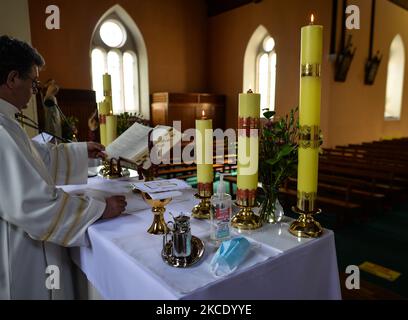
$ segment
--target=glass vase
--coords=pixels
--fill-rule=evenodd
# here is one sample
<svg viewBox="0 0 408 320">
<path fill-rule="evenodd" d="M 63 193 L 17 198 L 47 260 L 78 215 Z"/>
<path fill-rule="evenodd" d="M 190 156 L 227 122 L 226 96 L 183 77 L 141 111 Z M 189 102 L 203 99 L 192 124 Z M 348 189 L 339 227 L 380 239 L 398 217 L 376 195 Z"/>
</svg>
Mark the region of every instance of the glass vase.
<svg viewBox="0 0 408 320">
<path fill-rule="evenodd" d="M 283 209 L 278 199 L 279 189 L 263 184 L 262 187 L 264 191 L 265 198 L 261 204 L 259 212 L 261 220 L 265 223 L 273 224 L 281 221 L 283 217 L 284 213 Z"/>
</svg>

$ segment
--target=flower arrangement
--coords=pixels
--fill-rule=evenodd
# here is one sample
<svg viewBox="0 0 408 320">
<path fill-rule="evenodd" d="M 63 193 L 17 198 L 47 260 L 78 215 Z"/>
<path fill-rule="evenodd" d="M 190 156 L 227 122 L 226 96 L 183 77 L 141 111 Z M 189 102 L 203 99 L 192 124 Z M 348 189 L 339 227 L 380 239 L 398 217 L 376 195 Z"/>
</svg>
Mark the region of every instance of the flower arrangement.
<svg viewBox="0 0 408 320">
<path fill-rule="evenodd" d="M 261 217 L 264 222 L 274 223 L 279 220 L 275 217 L 276 204 L 280 187 L 286 179 L 296 173 L 298 161 L 298 135 L 299 125 L 297 117 L 298 108 L 296 107 L 289 112 L 285 117 L 274 120 L 275 111 L 267 111 L 263 114 L 266 119 L 262 127 L 261 126 L 259 153 L 259 180 L 262 184 L 265 195 L 265 199 L 261 205 L 260 212 Z"/>
</svg>

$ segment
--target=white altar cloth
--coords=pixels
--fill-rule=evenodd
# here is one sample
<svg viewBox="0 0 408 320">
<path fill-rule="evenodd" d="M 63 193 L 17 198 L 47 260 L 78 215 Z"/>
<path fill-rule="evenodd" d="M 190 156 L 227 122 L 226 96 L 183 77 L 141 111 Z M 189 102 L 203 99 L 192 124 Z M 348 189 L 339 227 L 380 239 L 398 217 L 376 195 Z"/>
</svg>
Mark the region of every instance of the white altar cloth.
<svg viewBox="0 0 408 320">
<path fill-rule="evenodd" d="M 197 236 L 205 242 L 206 252 L 198 264 L 186 269 L 179 269 L 168 266 L 161 260 L 162 236 L 149 235 L 146 231 L 152 222 L 153 216 L 150 209 L 142 209 L 134 213 L 110 220 L 98 222 L 90 227 L 88 231 L 91 247 L 73 248 L 72 253 L 74 260 L 103 298 L 108 299 L 150 299 L 154 300 L 183 299 L 341 299 L 339 279 L 333 232 L 326 229 L 323 236 L 317 239 L 296 238 L 288 232 L 289 221 L 265 226 L 258 231 L 241 234 L 251 241 L 251 251 L 244 263 L 233 273 L 224 278 L 215 277 L 209 270 L 209 264 L 216 250 L 208 241 L 209 222 L 192 219 L 191 225 L 193 235 Z M 177 215 L 181 212 L 188 214 L 197 201 L 193 196 L 194 190 L 184 191 L 185 202 L 175 201 L 166 206 L 165 221 L 171 220 L 169 212 Z M 100 178 L 92 178 L 89 183 L 95 188 L 95 184 L 102 184 L 105 189 L 107 184 L 114 185 L 111 181 L 101 182 Z M 121 186 L 116 182 L 115 188 L 112 192 L 126 191 L 126 184 Z"/>
</svg>

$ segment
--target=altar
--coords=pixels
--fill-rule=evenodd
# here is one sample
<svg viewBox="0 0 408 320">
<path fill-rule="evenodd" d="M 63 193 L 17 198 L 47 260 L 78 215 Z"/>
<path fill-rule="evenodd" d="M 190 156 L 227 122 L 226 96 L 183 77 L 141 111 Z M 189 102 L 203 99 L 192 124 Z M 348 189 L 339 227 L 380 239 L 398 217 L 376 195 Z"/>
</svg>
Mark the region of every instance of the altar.
<svg viewBox="0 0 408 320">
<path fill-rule="evenodd" d="M 205 253 L 198 263 L 188 268 L 174 268 L 164 263 L 161 256 L 163 237 L 146 233 L 152 221 L 153 216 L 150 209 L 143 201 L 140 195 L 132 193 L 129 181 L 110 181 L 97 177 L 89 179 L 87 188 L 109 191 L 115 194 L 126 194 L 129 203 L 127 213 L 119 218 L 97 222 L 88 229 L 90 247 L 72 248 L 71 253 L 75 262 L 103 299 L 137 299 L 152 300 L 199 299 L 341 299 L 339 278 L 333 231 L 325 230 L 322 236 L 316 239 L 296 238 L 287 231 L 291 220 L 287 217 L 283 222 L 273 225 L 267 225 L 256 231 L 237 234 L 245 237 L 252 243 L 249 255 L 236 271 L 225 277 L 218 277 L 211 273 L 209 266 L 211 260 L 217 249 L 209 240 L 210 224 L 206 221 L 192 219 L 191 224 L 192 234 L 203 240 L 205 244 Z M 189 215 L 193 206 L 199 201 L 193 197 L 195 190 L 185 190 L 181 199 L 175 199 L 166 206 L 165 221 L 171 221 L 170 213 L 177 216 L 182 212 Z M 78 188 L 67 185 L 66 190 L 72 192 Z"/>
</svg>

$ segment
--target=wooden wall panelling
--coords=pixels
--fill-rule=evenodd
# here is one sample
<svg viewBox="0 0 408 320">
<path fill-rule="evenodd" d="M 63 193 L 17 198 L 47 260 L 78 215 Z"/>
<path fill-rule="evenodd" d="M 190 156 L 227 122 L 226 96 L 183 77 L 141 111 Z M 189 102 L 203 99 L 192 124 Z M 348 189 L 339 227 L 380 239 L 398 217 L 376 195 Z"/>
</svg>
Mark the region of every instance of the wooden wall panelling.
<svg viewBox="0 0 408 320">
<path fill-rule="evenodd" d="M 167 125 L 173 126 L 173 121 L 181 120 L 181 129 L 183 133 L 186 129 L 195 128 L 195 122 L 196 116 L 195 105 L 190 103 L 182 104 L 178 104 L 174 103 L 176 104 L 171 104 L 168 108 L 168 121 Z"/>
<path fill-rule="evenodd" d="M 79 121 L 77 126 L 78 132 L 78 141 L 88 141 L 88 119 L 97 107 L 96 101 L 95 92 L 91 90 L 65 89 L 60 89 L 56 97 L 60 108 L 66 117 L 72 116 L 77 118 Z M 44 108 L 39 94 L 37 96 L 37 112 L 40 128 L 44 128 Z"/>
<path fill-rule="evenodd" d="M 174 120 L 182 120 L 182 131 L 191 128 L 195 128 L 195 120 L 201 118 L 203 109 L 205 111 L 206 117 L 213 120 L 213 128 L 225 129 L 225 97 L 226 96 L 206 93 L 171 93 L 166 92 L 162 93 L 153 93 L 151 99 L 151 117 L 152 125 L 155 126 L 160 124 L 172 126 Z"/>
</svg>

